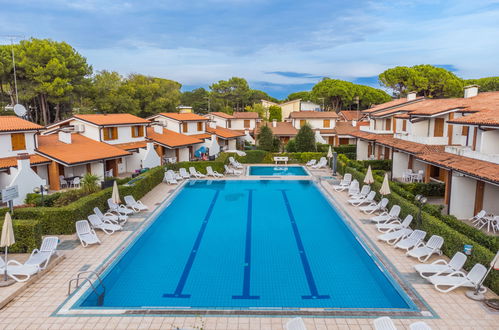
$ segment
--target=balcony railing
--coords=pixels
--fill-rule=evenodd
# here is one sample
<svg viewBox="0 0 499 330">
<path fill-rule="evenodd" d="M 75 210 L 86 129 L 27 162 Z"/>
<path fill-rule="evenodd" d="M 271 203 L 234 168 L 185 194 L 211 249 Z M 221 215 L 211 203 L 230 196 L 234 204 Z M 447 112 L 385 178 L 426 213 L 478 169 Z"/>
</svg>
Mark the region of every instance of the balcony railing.
<svg viewBox="0 0 499 330">
<path fill-rule="evenodd" d="M 473 151 L 470 147 L 456 146 L 448 146 L 445 148 L 445 152 L 446 152 L 458 155 L 475 159 L 489 162 L 497 164 L 499 164 L 499 154 L 488 154 L 477 151 Z"/>
<path fill-rule="evenodd" d="M 398 133 L 394 134 L 395 139 L 396 138 L 407 141 L 423 144 L 430 145 L 447 145 L 448 143 L 448 137 L 436 137 L 416 136 L 412 135 L 403 133 Z"/>
<path fill-rule="evenodd" d="M 382 130 L 372 129 L 368 126 L 360 126 L 360 130 L 366 132 L 376 134 L 393 134 L 393 131 L 391 130 Z"/>
</svg>

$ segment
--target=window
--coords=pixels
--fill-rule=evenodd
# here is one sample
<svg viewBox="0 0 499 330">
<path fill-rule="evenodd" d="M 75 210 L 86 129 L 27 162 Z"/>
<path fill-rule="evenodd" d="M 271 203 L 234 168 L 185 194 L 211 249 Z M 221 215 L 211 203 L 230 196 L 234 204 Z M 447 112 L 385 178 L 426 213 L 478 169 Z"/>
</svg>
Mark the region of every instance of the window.
<svg viewBox="0 0 499 330">
<path fill-rule="evenodd" d="M 188 132 L 188 123 L 182 123 L 182 132 L 184 133 Z"/>
<path fill-rule="evenodd" d="M 434 137 L 443 137 L 444 129 L 444 119 L 442 118 L 435 118 L 434 135 Z"/>
<path fill-rule="evenodd" d="M 13 151 L 22 150 L 26 150 L 25 135 L 24 133 L 13 133 L 11 135 L 12 149 Z"/>
<path fill-rule="evenodd" d="M 231 126 L 231 120 L 228 120 L 227 123 L 227 128 L 229 128 L 230 130 Z"/>
<path fill-rule="evenodd" d="M 244 120 L 244 128 L 250 128 L 250 120 Z"/>
<path fill-rule="evenodd" d="M 386 119 L 385 124 L 385 130 L 391 130 L 391 119 Z"/>
<path fill-rule="evenodd" d="M 144 127 L 142 126 L 132 126 L 131 129 L 131 135 L 134 139 L 136 137 L 140 137 L 144 136 Z"/>
<path fill-rule="evenodd" d="M 407 120 L 403 120 L 402 123 L 402 131 L 405 131 L 403 132 L 407 131 Z"/>
<path fill-rule="evenodd" d="M 197 131 L 203 131 L 203 124 L 202 122 L 198 122 L 197 125 Z"/>
<path fill-rule="evenodd" d="M 469 132 L 469 126 L 463 126 L 462 129 L 462 133 L 460 133 L 464 136 L 468 136 Z"/>
<path fill-rule="evenodd" d="M 300 120 L 300 127 L 302 127 L 306 124 L 306 120 Z"/>
<path fill-rule="evenodd" d="M 117 127 L 106 127 L 104 128 L 103 129 L 103 139 L 106 141 L 110 140 L 114 140 L 118 139 L 118 131 Z"/>
<path fill-rule="evenodd" d="M 327 119 L 323 121 L 323 127 L 325 128 L 329 128 L 330 126 L 330 121 L 331 120 Z"/>
</svg>

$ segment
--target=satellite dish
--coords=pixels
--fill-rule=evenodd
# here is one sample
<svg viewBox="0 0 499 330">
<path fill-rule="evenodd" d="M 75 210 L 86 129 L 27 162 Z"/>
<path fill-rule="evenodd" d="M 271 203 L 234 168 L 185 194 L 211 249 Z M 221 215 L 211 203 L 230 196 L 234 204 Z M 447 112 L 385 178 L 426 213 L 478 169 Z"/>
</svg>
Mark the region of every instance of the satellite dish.
<svg viewBox="0 0 499 330">
<path fill-rule="evenodd" d="M 16 104 L 13 109 L 16 115 L 20 117 L 21 117 L 25 116 L 27 112 L 25 107 L 24 106 L 20 104 Z"/>
</svg>

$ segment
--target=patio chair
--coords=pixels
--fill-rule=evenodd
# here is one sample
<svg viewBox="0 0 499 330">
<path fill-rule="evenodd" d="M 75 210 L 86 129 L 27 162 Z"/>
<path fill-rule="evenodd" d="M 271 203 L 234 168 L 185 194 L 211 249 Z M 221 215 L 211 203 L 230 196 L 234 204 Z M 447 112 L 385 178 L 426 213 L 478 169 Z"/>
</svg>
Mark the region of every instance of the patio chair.
<svg viewBox="0 0 499 330">
<path fill-rule="evenodd" d="M 477 225 L 478 230 L 479 229 L 481 229 L 486 226 L 487 226 L 487 231 L 489 232 L 492 230 L 495 234 L 497 228 L 499 224 L 499 216 L 495 216 L 491 217 L 492 216 L 487 217 L 487 216 L 483 218 L 482 222 Z"/>
<path fill-rule="evenodd" d="M 389 201 L 388 200 L 387 198 L 382 198 L 380 202 L 378 203 L 374 202 L 374 201 L 370 204 L 366 206 L 362 206 L 358 209 L 361 211 L 365 213 L 366 214 L 371 214 L 375 212 L 382 212 L 386 211 L 386 205 L 387 207 Z"/>
<path fill-rule="evenodd" d="M 134 211 L 121 204 L 118 204 L 114 202 L 112 198 L 109 198 L 107 201 L 109 208 L 108 212 L 114 212 L 118 214 L 119 215 L 130 215 L 134 213 Z"/>
<path fill-rule="evenodd" d="M 180 168 L 179 171 L 179 175 L 184 179 L 189 179 L 191 176 L 187 171 L 185 168 Z"/>
<path fill-rule="evenodd" d="M 73 188 L 80 188 L 81 186 L 81 179 L 79 177 L 75 177 L 72 181 L 72 184 L 71 184 Z"/>
<path fill-rule="evenodd" d="M 389 223 L 396 220 L 399 220 L 399 216 L 401 209 L 399 205 L 393 205 L 389 212 L 382 212 L 380 215 L 370 218 L 370 221 L 378 224 L 381 223 Z"/>
<path fill-rule="evenodd" d="M 127 206 L 131 208 L 135 211 L 138 212 L 143 211 L 147 211 L 148 209 L 149 208 L 145 205 L 139 200 L 135 200 L 135 198 L 131 195 L 126 195 L 128 196 L 124 196 L 124 200 Z"/>
<path fill-rule="evenodd" d="M 108 220 L 114 223 L 122 225 L 127 222 L 128 218 L 128 215 L 114 214 L 110 212 L 107 212 L 103 214 L 99 208 L 95 207 L 93 210 L 96 215 L 102 220 Z"/>
<path fill-rule="evenodd" d="M 414 230 L 408 237 L 398 242 L 395 246 L 395 248 L 399 248 L 407 251 L 420 244 L 421 241 L 423 241 L 426 235 L 426 232 L 421 230 Z"/>
<path fill-rule="evenodd" d="M 393 221 L 389 223 L 384 223 L 376 224 L 376 226 L 377 230 L 384 233 L 402 229 L 407 228 L 409 228 L 410 225 L 413 220 L 413 216 L 411 215 L 407 215 L 403 221 L 401 223 L 398 219 Z"/>
<path fill-rule="evenodd" d="M 315 165 L 317 162 L 317 160 L 315 159 L 313 159 L 309 161 L 306 163 L 307 168 L 308 167 Z"/>
<path fill-rule="evenodd" d="M 101 244 L 101 242 L 97 236 L 95 232 L 90 226 L 88 221 L 86 220 L 80 220 L 76 222 L 76 230 L 77 236 L 79 239 L 83 247 L 87 247 L 88 245 L 95 244 Z"/>
<path fill-rule="evenodd" d="M 320 169 L 326 167 L 327 163 L 327 159 L 325 157 L 321 157 L 318 163 L 310 167 L 313 169 Z"/>
<path fill-rule="evenodd" d="M 59 242 L 59 238 L 54 236 L 44 237 L 40 249 L 34 249 L 28 259 L 25 263 L 25 265 L 36 265 L 41 269 L 45 269 L 49 262 L 52 256 L 56 253 L 56 249 Z"/>
<path fill-rule="evenodd" d="M 285 328 L 287 330 L 306 330 L 306 327 L 301 317 L 297 317 L 290 320 L 286 323 Z"/>
<path fill-rule="evenodd" d="M 377 239 L 385 242 L 389 244 L 389 245 L 393 245 L 400 241 L 400 240 L 404 239 L 410 235 L 413 231 L 409 228 L 406 228 L 386 233 L 377 236 Z"/>
<path fill-rule="evenodd" d="M 169 184 L 178 184 L 178 182 L 174 176 L 173 171 L 169 170 L 170 171 L 165 172 L 163 181 Z"/>
<path fill-rule="evenodd" d="M 350 184 L 352 181 L 352 176 L 350 173 L 346 173 L 343 178 L 340 182 L 339 185 L 333 185 L 333 189 L 336 191 L 342 191 L 348 188 Z"/>
<path fill-rule="evenodd" d="M 104 221 L 100 219 L 94 214 L 88 216 L 88 219 L 91 225 L 94 229 L 99 229 L 103 231 L 108 235 L 110 235 L 117 231 L 122 230 L 122 226 L 113 223 L 109 221 Z"/>
<path fill-rule="evenodd" d="M 7 263 L 7 275 L 13 279 L 18 282 L 24 282 L 28 280 L 32 276 L 39 272 L 40 268 L 35 265 L 31 265 L 21 264 L 20 262 L 11 259 Z M 2 257 L 0 257 L 0 274 L 2 277 L 5 272 L 5 268 L 6 264 Z"/>
<path fill-rule="evenodd" d="M 113 169 L 109 169 L 111 170 L 105 171 L 105 177 L 113 177 Z"/>
<path fill-rule="evenodd" d="M 428 279 L 434 286 L 436 290 L 443 293 L 447 293 L 457 288 L 462 287 L 468 287 L 476 289 L 487 274 L 487 268 L 481 264 L 477 263 L 473 267 L 468 274 L 461 271 L 456 271 L 451 273 L 447 275 L 434 275 L 429 277 Z M 486 290 L 483 286 L 482 288 L 482 294 Z"/>
<path fill-rule="evenodd" d="M 436 235 L 432 235 L 427 243 L 421 242 L 412 249 L 405 253 L 409 256 L 416 258 L 421 262 L 426 262 L 432 255 L 436 253 L 440 255 L 442 254 L 441 248 L 445 240 L 440 236 Z"/>
<path fill-rule="evenodd" d="M 402 177 L 403 181 L 407 182 L 411 181 L 412 173 L 412 169 L 408 169 L 404 171 Z"/>
<path fill-rule="evenodd" d="M 473 225 L 474 225 L 479 222 L 480 222 L 484 219 L 487 214 L 488 213 L 484 210 L 482 210 L 474 216 L 468 219 Z"/>
<path fill-rule="evenodd" d="M 231 156 L 230 158 L 229 156 L 229 161 L 230 165 L 237 169 L 242 169 L 243 167 L 243 165 L 234 159 L 235 158 Z"/>
<path fill-rule="evenodd" d="M 70 187 L 68 185 L 68 183 L 64 178 L 64 176 L 60 175 L 59 177 L 60 187 L 62 188 L 66 187 L 66 188 Z"/>
<path fill-rule="evenodd" d="M 355 206 L 360 206 L 364 204 L 369 204 L 373 202 L 376 195 L 376 192 L 371 190 L 365 198 L 354 199 L 348 200 L 349 203 Z"/>
<path fill-rule="evenodd" d="M 430 276 L 451 273 L 456 271 L 460 271 L 464 265 L 467 259 L 466 255 L 460 252 L 456 252 L 449 262 L 443 259 L 439 259 L 430 264 L 418 264 L 414 266 L 415 270 L 419 273 L 421 277 L 428 279 Z"/>
<path fill-rule="evenodd" d="M 359 193 L 360 189 L 359 188 L 359 182 L 357 180 L 353 180 L 348 188 L 348 196 L 353 196 Z"/>
<path fill-rule="evenodd" d="M 386 317 L 381 317 L 376 319 L 373 321 L 373 325 L 375 330 L 397 330 L 394 323 L 393 322 L 390 317 L 384 316 Z"/>
<path fill-rule="evenodd" d="M 195 177 L 196 178 L 204 178 L 207 176 L 203 174 L 198 171 L 193 167 L 189 167 L 189 171 L 190 175 Z"/>
<path fill-rule="evenodd" d="M 242 174 L 242 171 L 241 171 L 234 169 L 229 168 L 227 165 L 224 165 L 225 171 L 225 175 L 229 175 L 238 176 Z"/>
<path fill-rule="evenodd" d="M 219 173 L 218 172 L 213 170 L 211 166 L 207 166 L 206 169 L 207 175 L 212 177 L 219 178 L 223 177 L 223 175 Z"/>
<path fill-rule="evenodd" d="M 423 180 L 424 172 L 423 170 L 419 170 L 414 180 L 418 182 L 422 182 Z"/>
</svg>

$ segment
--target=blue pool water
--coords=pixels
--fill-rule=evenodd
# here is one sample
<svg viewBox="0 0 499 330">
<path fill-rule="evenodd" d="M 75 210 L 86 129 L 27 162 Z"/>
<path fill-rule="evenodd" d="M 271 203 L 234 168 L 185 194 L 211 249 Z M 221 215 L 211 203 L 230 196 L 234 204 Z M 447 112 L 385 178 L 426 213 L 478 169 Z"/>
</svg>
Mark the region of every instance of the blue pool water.
<svg viewBox="0 0 499 330">
<path fill-rule="evenodd" d="M 249 170 L 249 175 L 260 176 L 307 176 L 308 174 L 302 166 L 281 166 L 275 165 L 277 166 L 251 166 Z"/>
<path fill-rule="evenodd" d="M 413 309 L 413 304 L 399 286 L 374 260 L 316 186 L 311 181 L 195 181 L 186 185 L 154 221 L 104 273 L 106 294 L 101 308 L 144 308 L 167 307 L 218 308 L 281 307 L 318 308 L 366 308 Z M 96 297 L 89 289 L 74 307 L 92 308 L 98 306 Z"/>
</svg>

